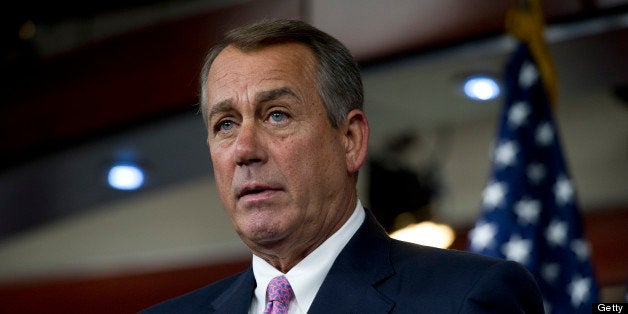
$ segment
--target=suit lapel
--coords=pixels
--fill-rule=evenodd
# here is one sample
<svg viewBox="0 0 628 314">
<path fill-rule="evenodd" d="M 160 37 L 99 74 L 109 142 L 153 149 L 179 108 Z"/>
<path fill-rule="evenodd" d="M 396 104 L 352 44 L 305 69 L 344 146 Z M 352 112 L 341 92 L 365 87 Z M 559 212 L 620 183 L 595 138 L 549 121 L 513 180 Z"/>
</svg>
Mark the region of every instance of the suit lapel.
<svg viewBox="0 0 628 314">
<path fill-rule="evenodd" d="M 218 297 L 212 302 L 212 307 L 216 313 L 240 313 L 244 314 L 248 313 L 251 302 L 252 295 L 255 288 L 256 284 L 252 269 L 250 266 L 249 269 L 236 279 L 232 285 L 228 288 Z"/>
<path fill-rule="evenodd" d="M 394 271 L 389 260 L 390 239 L 369 211 L 367 209 L 367 216 L 363 224 L 342 251 L 332 266 L 310 308 L 309 313 L 388 313 L 394 307 L 394 302 L 383 295 L 376 289 L 375 285 L 393 275 Z"/>
</svg>

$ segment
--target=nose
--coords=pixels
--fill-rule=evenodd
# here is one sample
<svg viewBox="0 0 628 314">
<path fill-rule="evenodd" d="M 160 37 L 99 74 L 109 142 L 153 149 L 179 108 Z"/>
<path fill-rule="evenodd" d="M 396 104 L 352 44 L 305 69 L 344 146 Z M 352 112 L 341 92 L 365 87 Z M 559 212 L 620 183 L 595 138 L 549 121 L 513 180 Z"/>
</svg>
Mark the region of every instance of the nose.
<svg viewBox="0 0 628 314">
<path fill-rule="evenodd" d="M 266 159 L 266 152 L 262 140 L 262 136 L 254 122 L 247 123 L 245 122 L 240 127 L 235 145 L 235 162 L 238 166 L 249 165 L 257 163 L 263 163 Z"/>
</svg>

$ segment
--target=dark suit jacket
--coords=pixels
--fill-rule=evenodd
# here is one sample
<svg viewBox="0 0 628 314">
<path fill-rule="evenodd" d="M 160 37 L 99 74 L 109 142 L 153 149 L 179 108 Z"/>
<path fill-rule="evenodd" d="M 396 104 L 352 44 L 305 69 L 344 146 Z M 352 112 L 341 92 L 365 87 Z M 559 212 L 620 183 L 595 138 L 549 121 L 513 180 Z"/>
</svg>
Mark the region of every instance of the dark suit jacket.
<svg viewBox="0 0 628 314">
<path fill-rule="evenodd" d="M 543 313 L 541 295 L 532 276 L 517 263 L 485 257 L 465 252 L 438 249 L 415 245 L 391 239 L 367 210 L 367 217 L 362 225 L 334 262 L 311 306 L 308 313 L 523 313 Z M 182 296 L 164 302 L 148 309 L 144 313 L 247 313 L 256 284 L 252 269 L 243 272 Z"/>
</svg>

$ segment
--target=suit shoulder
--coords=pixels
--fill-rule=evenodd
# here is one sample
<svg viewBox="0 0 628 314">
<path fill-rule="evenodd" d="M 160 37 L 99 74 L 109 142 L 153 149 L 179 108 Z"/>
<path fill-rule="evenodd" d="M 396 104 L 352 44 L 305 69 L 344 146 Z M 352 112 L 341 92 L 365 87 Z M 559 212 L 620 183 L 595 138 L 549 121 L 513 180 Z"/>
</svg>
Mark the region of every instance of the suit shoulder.
<svg viewBox="0 0 628 314">
<path fill-rule="evenodd" d="M 398 293 L 411 290 L 409 298 L 416 298 L 418 294 L 437 303 L 441 302 L 441 308 L 449 307 L 452 312 L 462 311 L 471 313 L 478 309 L 485 308 L 501 309 L 500 313 L 517 312 L 518 309 L 525 309 L 530 313 L 542 313 L 542 306 L 540 293 L 533 277 L 525 268 L 518 263 L 462 251 L 440 249 L 416 245 L 399 241 L 393 241 L 391 248 L 391 261 L 397 275 L 405 281 L 420 287 L 431 287 L 427 289 L 412 290 L 413 285 L 404 287 Z"/>
<path fill-rule="evenodd" d="M 415 264 L 417 259 L 421 262 L 437 268 L 446 267 L 456 267 L 463 266 L 468 269 L 469 267 L 488 268 L 498 263 L 504 262 L 504 260 L 485 256 L 468 252 L 448 249 L 442 249 L 413 244 L 393 239 L 391 247 L 391 257 L 394 263 L 402 264 L 407 263 Z"/>
<path fill-rule="evenodd" d="M 523 266 L 514 262 L 462 251 L 441 249 L 417 245 L 394 240 L 391 249 L 391 262 L 397 273 L 405 277 L 417 277 L 416 279 L 427 284 L 443 285 L 447 282 L 455 283 L 460 287 L 465 286 L 470 287 L 484 277 L 516 276 L 523 280 L 535 282 L 531 275 Z"/>
<path fill-rule="evenodd" d="M 140 313 L 145 314 L 170 313 L 187 313 L 204 312 L 211 306 L 211 302 L 218 297 L 239 278 L 247 273 L 245 271 L 231 276 L 179 296 L 163 301 L 140 312 Z"/>
</svg>

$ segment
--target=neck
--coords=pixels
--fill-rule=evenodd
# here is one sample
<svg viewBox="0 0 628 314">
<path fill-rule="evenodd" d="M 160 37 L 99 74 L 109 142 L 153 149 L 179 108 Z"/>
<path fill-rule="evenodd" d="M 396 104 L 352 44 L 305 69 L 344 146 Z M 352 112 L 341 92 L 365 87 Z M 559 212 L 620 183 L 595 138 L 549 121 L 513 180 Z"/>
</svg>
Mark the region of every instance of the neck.
<svg viewBox="0 0 628 314">
<path fill-rule="evenodd" d="M 346 201 L 345 205 L 338 207 L 342 214 L 337 215 L 335 219 L 326 224 L 326 227 L 319 227 L 318 233 L 312 237 L 310 241 L 303 243 L 295 243 L 291 241 L 278 241 L 274 243 L 266 243 L 262 245 L 258 245 L 251 247 L 252 253 L 261 258 L 281 272 L 285 274 L 316 249 L 344 225 L 353 213 L 357 202 L 357 197 L 355 195 Z"/>
</svg>

